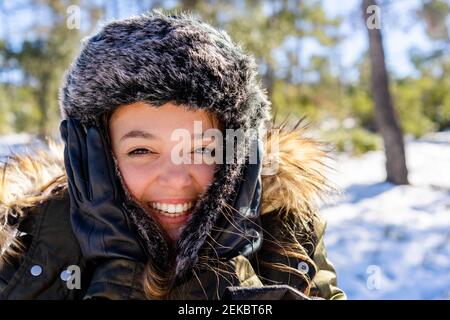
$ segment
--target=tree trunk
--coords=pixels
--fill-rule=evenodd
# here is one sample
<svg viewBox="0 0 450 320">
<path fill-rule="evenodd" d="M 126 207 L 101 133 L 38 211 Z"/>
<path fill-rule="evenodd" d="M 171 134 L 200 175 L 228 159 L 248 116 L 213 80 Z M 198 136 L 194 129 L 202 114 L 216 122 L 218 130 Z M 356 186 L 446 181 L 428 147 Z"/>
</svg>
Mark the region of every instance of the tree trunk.
<svg viewBox="0 0 450 320">
<path fill-rule="evenodd" d="M 397 184 L 408 184 L 408 173 L 406 163 L 404 147 L 403 134 L 395 111 L 393 105 L 389 89 L 389 84 L 381 33 L 380 28 L 371 28 L 367 22 L 371 13 L 367 13 L 367 7 L 377 4 L 376 0 L 363 0 L 362 6 L 364 21 L 368 31 L 370 59 L 371 61 L 371 81 L 372 93 L 375 105 L 375 121 L 383 139 L 386 158 L 387 181 Z"/>
</svg>

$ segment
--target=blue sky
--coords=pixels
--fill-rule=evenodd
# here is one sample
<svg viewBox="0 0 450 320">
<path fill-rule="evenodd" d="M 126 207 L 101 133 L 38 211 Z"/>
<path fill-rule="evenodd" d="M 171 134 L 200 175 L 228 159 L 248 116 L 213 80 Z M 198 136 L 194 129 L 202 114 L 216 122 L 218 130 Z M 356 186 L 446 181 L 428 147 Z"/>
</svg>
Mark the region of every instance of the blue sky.
<svg viewBox="0 0 450 320">
<path fill-rule="evenodd" d="M 424 51 L 430 51 L 433 47 L 426 34 L 423 23 L 417 20 L 414 15 L 414 11 L 419 8 L 420 0 L 397 0 L 386 6 L 381 6 L 381 29 L 383 36 L 387 67 L 394 77 L 402 77 L 414 75 L 415 70 L 409 59 L 409 51 L 414 48 Z M 367 33 L 361 15 L 361 0 L 348 0 L 344 1 L 332 0 L 323 0 L 325 12 L 331 17 L 342 17 L 342 25 L 338 33 L 345 38 L 334 51 L 321 46 L 315 39 L 303 39 L 300 61 L 309 61 L 312 55 L 332 55 L 332 67 L 343 80 L 355 80 L 358 75 L 354 67 L 356 63 L 367 50 Z M 287 59 L 283 55 L 275 53 L 279 62 Z M 287 43 L 287 47 L 294 43 Z"/>
<path fill-rule="evenodd" d="M 413 75 L 414 70 L 408 55 L 409 50 L 414 47 L 423 50 L 430 50 L 432 46 L 425 33 L 423 24 L 415 19 L 411 13 L 418 7 L 420 0 L 394 0 L 386 9 L 382 8 L 381 18 L 388 69 L 396 76 L 400 77 Z M 323 0 L 325 11 L 331 16 L 343 16 L 343 24 L 339 32 L 344 35 L 345 39 L 334 52 L 321 47 L 317 42 L 305 39 L 301 56 L 302 61 L 308 61 L 312 55 L 317 54 L 321 55 L 332 53 L 334 61 L 340 61 L 340 73 L 343 78 L 351 78 L 355 76 L 353 66 L 365 51 L 367 46 L 366 31 L 362 23 L 360 5 L 361 0 Z M 32 21 L 31 14 L 45 15 L 45 13 L 28 10 L 17 11 L 17 15 L 9 19 L 9 40 L 15 40 L 18 44 L 26 36 L 23 32 Z M 120 6 L 120 12 L 122 17 L 135 14 L 137 9 L 123 1 Z M 21 1 L 6 1 L 7 7 L 16 5 Z M 0 36 L 4 37 L 6 31 L 0 22 Z"/>
<path fill-rule="evenodd" d="M 420 1 L 416 0 L 395 0 L 389 7 L 381 9 L 381 29 L 383 33 L 386 58 L 388 68 L 398 76 L 406 76 L 413 73 L 413 67 L 409 60 L 408 52 L 411 48 L 415 47 L 422 50 L 431 50 L 432 46 L 425 33 L 424 25 L 416 20 L 411 13 L 419 7 Z M 344 1 L 332 0 L 324 0 L 324 6 L 326 11 L 332 15 L 341 15 L 345 16 L 342 31 L 349 36 L 341 46 L 342 57 L 342 61 L 345 66 L 351 66 L 367 46 L 367 39 L 366 30 L 363 29 L 361 23 L 356 27 L 351 24 L 355 20 L 360 19 L 360 0 L 348 0 Z"/>
</svg>

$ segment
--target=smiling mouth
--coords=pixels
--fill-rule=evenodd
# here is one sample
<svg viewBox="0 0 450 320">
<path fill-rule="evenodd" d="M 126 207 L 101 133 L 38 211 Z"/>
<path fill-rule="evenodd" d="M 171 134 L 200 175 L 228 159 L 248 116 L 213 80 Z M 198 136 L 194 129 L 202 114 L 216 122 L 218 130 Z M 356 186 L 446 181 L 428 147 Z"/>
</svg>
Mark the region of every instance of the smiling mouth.
<svg viewBox="0 0 450 320">
<path fill-rule="evenodd" d="M 184 215 L 190 212 L 193 207 L 194 207 L 195 203 L 194 201 L 190 201 L 188 202 L 180 203 L 174 204 L 176 203 L 171 203 L 153 202 L 149 203 L 150 208 L 162 215 L 169 217 L 175 217 Z"/>
<path fill-rule="evenodd" d="M 194 206 L 195 208 L 196 201 L 187 201 L 189 202 L 177 203 L 150 202 L 146 204 L 148 205 L 150 211 L 155 218 L 165 225 L 176 225 L 185 224 L 191 216 Z"/>
</svg>

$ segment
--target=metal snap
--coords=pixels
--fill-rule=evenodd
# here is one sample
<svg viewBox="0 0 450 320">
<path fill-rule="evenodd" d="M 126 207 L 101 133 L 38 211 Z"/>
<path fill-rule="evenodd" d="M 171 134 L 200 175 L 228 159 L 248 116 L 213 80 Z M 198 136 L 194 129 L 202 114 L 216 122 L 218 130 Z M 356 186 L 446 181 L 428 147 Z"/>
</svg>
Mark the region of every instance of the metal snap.
<svg viewBox="0 0 450 320">
<path fill-rule="evenodd" d="M 66 268 L 66 270 L 63 270 L 60 274 L 61 281 L 62 280 L 66 282 L 69 280 L 72 274 L 73 273 L 69 272 Z"/>
<path fill-rule="evenodd" d="M 299 261 L 297 268 L 301 273 L 306 274 L 308 273 L 309 269 L 309 267 L 307 263 L 302 261 L 300 263 Z"/>
<path fill-rule="evenodd" d="M 34 265 L 32 266 L 30 271 L 32 275 L 36 277 L 40 275 L 41 274 L 43 270 L 41 266 L 39 265 Z"/>
</svg>

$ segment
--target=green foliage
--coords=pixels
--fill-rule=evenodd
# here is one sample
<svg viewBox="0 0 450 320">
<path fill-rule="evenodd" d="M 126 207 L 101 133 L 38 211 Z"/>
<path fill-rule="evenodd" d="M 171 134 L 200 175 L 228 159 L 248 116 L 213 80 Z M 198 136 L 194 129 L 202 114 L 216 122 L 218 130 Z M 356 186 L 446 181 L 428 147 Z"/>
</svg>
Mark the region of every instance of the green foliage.
<svg viewBox="0 0 450 320">
<path fill-rule="evenodd" d="M 319 109 L 320 105 L 315 100 L 316 95 L 313 92 L 313 87 L 288 84 L 281 81 L 277 81 L 274 86 L 272 100 L 273 108 L 277 110 L 278 115 L 282 118 L 286 117 L 289 115 L 300 118 L 300 117 L 305 116 L 313 121 L 315 121 L 320 119 L 321 110 Z"/>
<path fill-rule="evenodd" d="M 431 107 L 426 102 L 426 97 L 429 91 L 429 85 L 425 79 L 420 80 L 408 80 L 397 82 L 392 86 L 393 95 L 395 98 L 395 105 L 399 115 L 404 132 L 414 135 L 415 137 L 419 137 L 427 132 L 435 129 L 435 125 L 431 119 L 426 116 L 425 109 Z"/>
<path fill-rule="evenodd" d="M 10 132 L 12 128 L 11 124 L 13 115 L 10 110 L 10 102 L 8 98 L 7 100 L 7 97 L 4 86 L 0 86 L 0 134 L 4 134 Z"/>
<path fill-rule="evenodd" d="M 376 150 L 380 149 L 382 145 L 382 141 L 379 135 L 370 132 L 362 128 L 357 127 L 348 129 L 342 128 L 335 130 L 331 130 L 323 133 L 322 135 L 323 139 L 332 143 L 335 147 L 336 151 L 343 152 L 347 152 L 354 155 L 360 155 L 367 152 Z"/>
<path fill-rule="evenodd" d="M 423 19 L 426 24 L 426 29 L 427 33 L 432 39 L 439 40 L 449 40 L 449 36 L 447 22 L 447 18 L 450 12 L 450 6 L 448 2 L 443 0 L 425 0 L 423 2 L 421 10 L 419 10 L 418 15 Z"/>
<path fill-rule="evenodd" d="M 221 1 L 177 0 L 173 12 L 189 9 L 211 24 L 227 31 L 235 41 L 241 44 L 246 51 L 254 55 L 260 70 L 261 81 L 267 92 L 280 120 L 289 115 L 297 118 L 306 117 L 311 121 L 320 125 L 325 119 L 334 119 L 338 123 L 343 123 L 350 118 L 356 121 L 352 128 L 342 126 L 325 133 L 336 145 L 339 150 L 346 150 L 356 154 L 380 148 L 380 139 L 376 132 L 373 101 L 370 84 L 370 66 L 368 54 L 364 54 L 351 69 L 359 73 L 355 80 L 346 80 L 346 71 L 342 66 L 338 46 L 343 38 L 339 30 L 342 18 L 328 16 L 321 0 L 276 0 L 272 1 L 242 0 Z M 101 5 L 86 1 L 30 0 L 34 5 L 45 9 L 51 22 L 40 19 L 25 32 L 32 37 L 25 37 L 18 47 L 0 39 L 0 71 L 9 70 L 20 73 L 23 79 L 17 83 L 0 83 L 0 135 L 12 131 L 26 131 L 44 135 L 55 129 L 59 120 L 57 92 L 64 71 L 79 48 L 82 31 L 65 27 L 67 5 L 81 3 L 81 7 L 91 17 L 83 29 L 87 31 L 92 30 L 107 8 L 107 2 Z M 431 130 L 440 130 L 450 127 L 450 61 L 448 51 L 448 35 L 445 34 L 449 9 L 448 5 L 439 0 L 424 0 L 418 16 L 422 18 L 430 41 L 447 41 L 447 46 L 441 46 L 431 53 L 415 52 L 410 57 L 417 71 L 416 76 L 403 79 L 391 78 L 390 85 L 393 103 L 398 114 L 404 133 L 418 137 Z M 312 41 L 324 49 L 321 53 L 302 60 L 305 40 Z"/>
<path fill-rule="evenodd" d="M 43 136 L 48 135 L 57 124 L 59 117 L 58 103 L 57 99 L 59 86 L 63 73 L 79 46 L 80 35 L 78 29 L 69 29 L 66 25 L 66 9 L 69 4 L 76 4 L 76 2 L 49 0 L 41 0 L 35 3 L 45 9 L 53 22 L 49 24 L 39 20 L 42 24 L 35 24 L 29 31 L 32 37 L 26 37 L 18 48 L 7 43 L 0 48 L 0 54 L 8 65 L 13 66 L 21 74 L 22 79 L 19 83 L 5 87 L 1 99 L 9 105 L 8 109 L 12 114 L 8 119 L 13 122 L 9 127 L 16 130 L 33 132 Z"/>
<path fill-rule="evenodd" d="M 39 112 L 33 92 L 33 89 L 29 87 L 21 87 L 10 85 L 0 85 L 0 134 L 4 134 L 12 132 L 20 132 L 25 131 L 31 133 L 38 134 L 39 130 L 38 126 L 39 120 Z"/>
<path fill-rule="evenodd" d="M 348 87 L 346 96 L 348 101 L 348 109 L 349 115 L 359 120 L 360 125 L 365 128 L 375 128 L 374 119 L 374 104 L 371 96 L 369 92 L 363 90 L 359 87 L 352 86 Z"/>
</svg>

